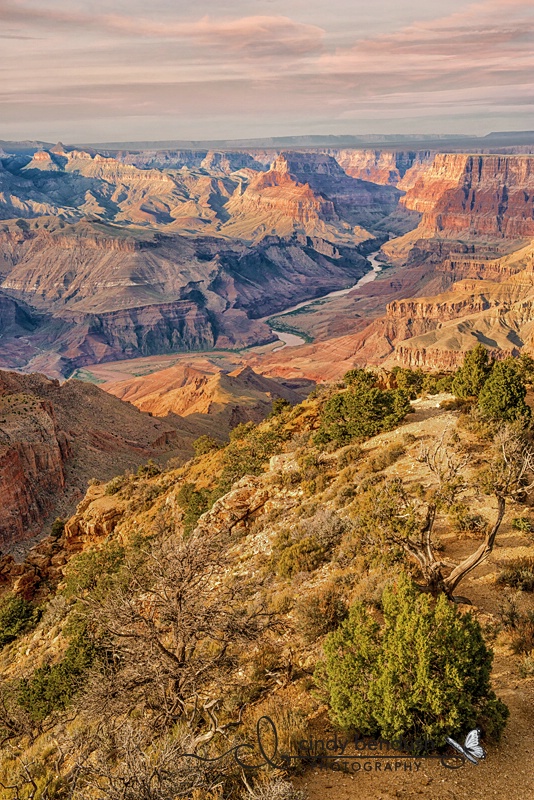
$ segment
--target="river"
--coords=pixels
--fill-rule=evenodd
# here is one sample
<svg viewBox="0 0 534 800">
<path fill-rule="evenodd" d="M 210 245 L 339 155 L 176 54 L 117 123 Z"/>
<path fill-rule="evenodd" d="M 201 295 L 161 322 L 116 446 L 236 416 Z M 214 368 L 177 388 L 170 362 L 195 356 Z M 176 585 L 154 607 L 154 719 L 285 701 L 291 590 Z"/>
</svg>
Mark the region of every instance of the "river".
<svg viewBox="0 0 534 800">
<path fill-rule="evenodd" d="M 374 281 L 381 270 L 383 265 L 376 260 L 376 254 L 380 251 L 376 250 L 365 257 L 372 264 L 372 269 L 363 276 L 352 286 L 345 289 L 333 291 L 323 296 L 314 298 L 300 303 L 284 310 L 272 316 L 280 317 L 311 305 L 319 300 L 322 301 L 346 295 L 354 289 Z M 277 330 L 271 327 L 272 332 L 275 333 L 283 344 L 273 349 L 273 353 L 281 350 L 288 346 L 294 347 L 304 345 L 307 341 L 302 337 L 292 333 Z"/>
</svg>

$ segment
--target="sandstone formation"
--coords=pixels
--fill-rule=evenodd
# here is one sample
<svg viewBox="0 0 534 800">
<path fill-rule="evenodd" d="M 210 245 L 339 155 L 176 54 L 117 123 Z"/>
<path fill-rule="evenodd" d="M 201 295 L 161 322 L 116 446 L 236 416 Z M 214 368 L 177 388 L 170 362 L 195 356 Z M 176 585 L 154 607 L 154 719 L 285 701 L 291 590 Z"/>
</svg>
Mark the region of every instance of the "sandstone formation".
<svg viewBox="0 0 534 800">
<path fill-rule="evenodd" d="M 239 368 L 229 373 L 220 372 L 210 373 L 179 364 L 153 373 L 144 377 L 104 384 L 102 388 L 124 401 L 132 403 L 141 410 L 160 416 L 175 414 L 193 419 L 199 424 L 205 425 L 207 430 L 218 438 L 224 436 L 239 423 L 252 421 L 257 423 L 267 415 L 275 398 L 282 398 L 293 404 L 302 400 L 314 385 L 311 381 L 291 381 L 285 382 L 256 374 L 250 367 Z"/>
<path fill-rule="evenodd" d="M 264 172 L 264 154 L 205 152 L 195 166 L 178 168 L 163 159 L 160 169 L 157 155 L 145 154 L 140 160 L 107 156 L 90 150 L 68 149 L 59 144 L 47 150 L 0 159 L 0 211 L 7 219 L 0 229 L 0 302 L 7 308 L 9 320 L 0 330 L 0 365 L 65 377 L 87 364 L 152 354 L 246 347 L 273 341 L 275 337 L 260 319 L 302 300 L 350 285 L 368 268 L 361 252 L 387 237 L 387 230 L 404 231 L 411 212 L 403 211 L 403 228 L 398 228 L 398 190 L 351 178 L 331 156 L 311 153 L 284 154 L 276 158 L 269 170 Z"/>
<path fill-rule="evenodd" d="M 0 351 L 6 355 L 2 365 L 43 371 L 51 375 L 70 375 L 74 369 L 91 363 L 159 353 L 246 346 L 271 341 L 276 338 L 259 319 L 314 294 L 322 294 L 356 281 L 368 268 L 365 259 L 352 247 L 335 247 L 325 240 L 298 235 L 287 239 L 268 237 L 252 248 L 243 242 L 209 237 L 171 236 L 86 221 L 71 225 L 47 217 L 19 224 L 6 222 L 0 230 L 0 290 L 28 310 L 26 317 L 35 328 L 25 335 L 22 348 L 15 332 L 0 332 Z"/>
<path fill-rule="evenodd" d="M 301 230 L 310 235 L 317 235 L 332 241 L 361 241 L 372 237 L 366 228 L 372 229 L 396 208 L 399 195 L 393 188 L 379 186 L 349 177 L 333 157 L 323 154 L 290 152 L 280 154 L 273 162 L 269 171 L 260 174 L 250 182 L 244 191 L 235 194 L 226 206 L 232 219 L 221 229 L 231 235 L 253 240 L 269 234 L 287 235 L 294 230 Z"/>
<path fill-rule="evenodd" d="M 394 186 L 406 190 L 411 187 L 424 167 L 432 160 L 434 153 L 427 151 L 362 150 L 345 149 L 329 151 L 344 170 L 349 176 L 378 184 Z"/>
</svg>

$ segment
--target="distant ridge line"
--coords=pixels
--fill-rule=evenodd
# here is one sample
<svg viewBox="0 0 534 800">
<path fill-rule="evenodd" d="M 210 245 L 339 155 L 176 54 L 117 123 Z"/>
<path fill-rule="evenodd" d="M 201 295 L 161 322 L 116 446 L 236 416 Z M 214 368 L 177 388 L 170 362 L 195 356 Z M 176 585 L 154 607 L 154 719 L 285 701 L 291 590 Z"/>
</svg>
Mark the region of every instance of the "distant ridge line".
<svg viewBox="0 0 534 800">
<path fill-rule="evenodd" d="M 477 148 L 521 146 L 534 146 L 534 131 L 499 131 L 480 136 L 461 134 L 450 135 L 446 134 L 394 134 L 285 136 L 241 139 L 193 140 L 125 141 L 90 143 L 77 142 L 66 145 L 66 150 L 83 149 L 91 151 L 107 153 L 119 151 L 151 151 L 155 150 L 200 151 L 216 150 L 221 151 L 241 151 L 251 149 L 264 149 L 268 150 L 333 148 L 399 150 L 415 150 L 466 151 L 466 144 L 471 152 L 476 152 Z M 7 140 L 0 140 L 0 151 L 15 153 L 32 153 L 40 149 L 51 150 L 55 144 L 38 140 L 11 141 Z"/>
</svg>

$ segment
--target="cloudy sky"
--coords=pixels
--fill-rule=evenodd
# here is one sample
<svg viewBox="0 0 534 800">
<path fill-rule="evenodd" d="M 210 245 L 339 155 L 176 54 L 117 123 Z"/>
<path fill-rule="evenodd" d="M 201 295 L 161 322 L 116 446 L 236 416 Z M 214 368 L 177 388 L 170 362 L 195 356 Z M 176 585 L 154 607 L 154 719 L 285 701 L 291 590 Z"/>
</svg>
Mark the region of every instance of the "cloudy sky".
<svg viewBox="0 0 534 800">
<path fill-rule="evenodd" d="M 50 141 L 85 142 L 180 139 L 204 139 L 307 134 L 416 133 L 481 133 L 534 128 L 534 0 L 336 0 L 133 0 L 0 0 L 0 139 L 38 138 Z"/>
</svg>

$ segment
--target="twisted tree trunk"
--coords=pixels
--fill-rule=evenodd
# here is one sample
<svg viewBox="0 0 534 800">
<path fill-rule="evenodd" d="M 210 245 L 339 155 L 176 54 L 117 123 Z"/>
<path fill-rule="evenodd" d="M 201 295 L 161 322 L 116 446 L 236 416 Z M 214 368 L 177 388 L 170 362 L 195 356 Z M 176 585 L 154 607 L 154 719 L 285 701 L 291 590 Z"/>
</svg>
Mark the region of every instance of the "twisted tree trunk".
<svg viewBox="0 0 534 800">
<path fill-rule="evenodd" d="M 503 519 L 506 505 L 506 499 L 502 496 L 497 496 L 498 510 L 496 521 L 493 526 L 478 549 L 457 566 L 452 571 L 443 581 L 445 590 L 451 597 L 454 590 L 463 578 L 487 558 L 493 550 L 495 540 Z"/>
</svg>

